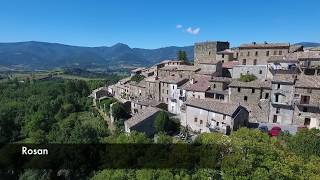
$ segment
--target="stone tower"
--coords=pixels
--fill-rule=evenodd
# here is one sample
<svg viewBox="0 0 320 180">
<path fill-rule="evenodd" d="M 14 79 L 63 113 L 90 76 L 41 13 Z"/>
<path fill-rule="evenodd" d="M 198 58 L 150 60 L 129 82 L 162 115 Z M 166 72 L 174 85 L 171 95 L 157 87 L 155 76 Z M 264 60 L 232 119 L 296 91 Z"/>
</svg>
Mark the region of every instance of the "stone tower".
<svg viewBox="0 0 320 180">
<path fill-rule="evenodd" d="M 217 62 L 216 57 L 216 53 L 220 51 L 222 51 L 229 48 L 229 42 L 211 41 L 209 42 L 205 42 L 195 43 L 194 48 L 194 63 L 195 65 L 204 64 L 216 64 Z"/>
</svg>

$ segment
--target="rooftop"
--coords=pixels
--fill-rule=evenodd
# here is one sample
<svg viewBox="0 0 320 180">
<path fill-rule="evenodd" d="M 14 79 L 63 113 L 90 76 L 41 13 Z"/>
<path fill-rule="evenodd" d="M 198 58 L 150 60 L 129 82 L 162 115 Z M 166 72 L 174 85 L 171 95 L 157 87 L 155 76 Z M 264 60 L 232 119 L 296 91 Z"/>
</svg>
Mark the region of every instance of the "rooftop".
<svg viewBox="0 0 320 180">
<path fill-rule="evenodd" d="M 183 85 L 182 89 L 189 91 L 204 92 L 208 90 L 209 88 L 210 83 L 209 82 L 210 77 L 204 76 L 201 78 L 202 77 L 194 78 L 194 82 L 192 85 L 191 81 L 190 81 Z"/>
<path fill-rule="evenodd" d="M 189 65 L 167 65 L 169 66 L 165 66 L 159 69 L 163 70 L 176 71 L 195 71 L 193 72 L 200 70 L 200 68 L 195 66 Z"/>
<path fill-rule="evenodd" d="M 320 78 L 319 76 L 303 75 L 299 75 L 296 82 L 295 87 L 300 88 L 320 88 Z"/>
<path fill-rule="evenodd" d="M 187 106 L 191 106 L 196 107 L 210 111 L 231 116 L 234 114 L 240 105 L 236 104 L 226 103 L 221 102 L 208 99 L 200 99 L 190 98 L 185 103 Z"/>
<path fill-rule="evenodd" d="M 241 48 L 280 48 L 278 47 L 285 48 L 289 48 L 290 46 L 290 44 L 288 43 L 266 43 L 268 42 L 262 43 L 258 43 L 252 42 L 254 43 L 246 44 L 242 44 L 238 47 Z"/>
<path fill-rule="evenodd" d="M 218 77 L 212 76 L 209 80 L 209 82 L 224 82 L 229 83 L 233 80 L 231 78 L 225 77 Z"/>
<path fill-rule="evenodd" d="M 162 82 L 173 84 L 179 84 L 187 81 L 188 79 L 175 76 L 167 76 L 160 79 L 161 83 Z"/>
<path fill-rule="evenodd" d="M 229 87 L 240 87 L 257 88 L 271 88 L 271 82 L 268 80 L 262 80 L 258 79 L 253 81 L 248 82 L 244 82 L 239 80 L 235 80 L 233 79 L 231 83 L 230 82 Z"/>
<path fill-rule="evenodd" d="M 146 87 L 146 81 L 145 80 L 141 80 L 140 82 L 132 81 L 130 81 L 129 85 L 130 83 L 130 85 L 144 88 Z"/>
<path fill-rule="evenodd" d="M 133 100 L 134 103 L 137 104 L 145 106 L 149 106 L 154 107 L 159 106 L 157 105 L 161 104 L 161 102 L 151 99 L 144 98 L 141 98 Z"/>
<path fill-rule="evenodd" d="M 270 56 L 268 60 L 266 61 L 271 62 L 282 62 L 293 63 L 297 63 L 298 61 L 298 53 L 290 53 L 290 54 L 279 56 Z"/>
<path fill-rule="evenodd" d="M 295 82 L 296 76 L 297 75 L 291 74 L 275 74 L 273 77 L 272 82 L 288 83 L 294 84 L 293 83 Z"/>
<path fill-rule="evenodd" d="M 125 122 L 129 128 L 133 127 L 134 126 L 148 118 L 152 116 L 158 112 L 160 111 L 160 109 L 152 107 L 148 107 L 142 110 L 138 113 L 134 115 L 134 116 L 127 120 Z"/>
</svg>

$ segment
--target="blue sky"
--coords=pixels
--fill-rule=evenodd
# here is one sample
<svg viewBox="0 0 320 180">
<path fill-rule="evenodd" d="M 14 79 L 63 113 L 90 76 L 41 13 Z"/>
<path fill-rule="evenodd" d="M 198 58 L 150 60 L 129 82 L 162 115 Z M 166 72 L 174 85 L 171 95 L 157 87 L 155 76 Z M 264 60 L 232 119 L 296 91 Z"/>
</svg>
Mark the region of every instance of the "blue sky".
<svg viewBox="0 0 320 180">
<path fill-rule="evenodd" d="M 83 46 L 110 46 L 118 42 L 127 43 L 130 47 L 155 48 L 174 45 L 179 46 L 190 45 L 197 41 L 216 40 L 229 41 L 232 46 L 254 41 L 261 42 L 265 41 L 286 42 L 296 42 L 305 41 L 320 42 L 320 0 L 270 0 L 266 1 L 258 0 L 221 1 L 215 0 L 129 0 L 13 0 L 1 0 L 0 5 L 0 42 L 13 42 L 34 40 L 38 41 L 55 42 Z"/>
</svg>

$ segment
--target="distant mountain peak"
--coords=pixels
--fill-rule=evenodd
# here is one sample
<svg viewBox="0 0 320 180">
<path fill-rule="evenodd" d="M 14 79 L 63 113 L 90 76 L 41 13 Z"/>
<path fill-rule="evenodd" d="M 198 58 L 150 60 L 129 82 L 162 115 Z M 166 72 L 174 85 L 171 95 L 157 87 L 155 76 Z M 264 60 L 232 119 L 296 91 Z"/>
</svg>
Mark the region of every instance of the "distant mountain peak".
<svg viewBox="0 0 320 180">
<path fill-rule="evenodd" d="M 130 48 L 127 44 L 121 43 L 117 43 L 114 45 L 110 47 L 115 48 L 129 48 L 130 50 Z"/>
</svg>

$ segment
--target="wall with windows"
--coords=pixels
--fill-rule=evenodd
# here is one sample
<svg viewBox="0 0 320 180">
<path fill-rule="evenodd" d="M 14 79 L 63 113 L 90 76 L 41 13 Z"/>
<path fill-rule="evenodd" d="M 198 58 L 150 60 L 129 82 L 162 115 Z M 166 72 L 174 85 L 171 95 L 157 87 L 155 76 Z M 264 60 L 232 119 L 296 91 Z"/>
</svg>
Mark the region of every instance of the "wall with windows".
<svg viewBox="0 0 320 180">
<path fill-rule="evenodd" d="M 243 75 L 247 74 L 251 74 L 255 75 L 258 79 L 266 79 L 268 78 L 267 75 L 268 72 L 267 65 L 255 65 L 257 66 L 251 65 L 239 65 L 234 67 L 233 66 L 232 73 L 232 78 L 240 78 L 241 74 Z"/>
</svg>

